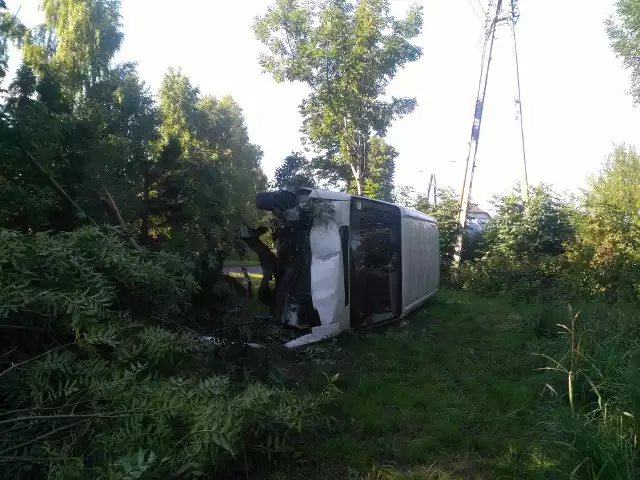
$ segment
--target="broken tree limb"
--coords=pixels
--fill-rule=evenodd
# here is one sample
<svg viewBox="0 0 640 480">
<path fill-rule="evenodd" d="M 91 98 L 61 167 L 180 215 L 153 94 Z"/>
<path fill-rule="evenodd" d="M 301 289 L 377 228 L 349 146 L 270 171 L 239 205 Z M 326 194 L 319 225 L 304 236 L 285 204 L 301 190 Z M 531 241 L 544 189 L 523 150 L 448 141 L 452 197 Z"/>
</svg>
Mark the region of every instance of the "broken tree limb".
<svg viewBox="0 0 640 480">
<path fill-rule="evenodd" d="M 126 225 L 113 198 L 107 189 L 104 186 L 101 191 L 97 192 L 100 199 L 105 207 L 112 215 L 115 219 L 117 223 L 121 228 L 126 229 Z M 132 236 L 128 235 L 127 237 L 127 241 L 132 248 L 136 250 L 142 250 L 142 249 Z"/>
<path fill-rule="evenodd" d="M 244 241 L 257 255 L 263 271 L 263 276 L 258 291 L 258 299 L 264 304 L 273 309 L 273 293 L 269 284 L 270 280 L 276 272 L 278 263 L 277 258 L 270 248 L 258 238 L 269 230 L 265 227 L 260 227 L 254 229 L 243 223 L 240 230 L 240 239 Z"/>
<path fill-rule="evenodd" d="M 29 152 L 26 152 L 30 162 L 48 181 L 50 185 L 62 199 L 70 205 L 81 217 L 86 219 L 94 225 L 98 225 L 95 220 L 86 214 L 82 208 L 71 198 L 57 182 L 40 164 Z"/>
<path fill-rule="evenodd" d="M 248 297 L 253 300 L 252 282 L 251 278 L 248 273 L 246 266 L 242 266 L 241 269 L 243 273 L 247 286 Z"/>
</svg>

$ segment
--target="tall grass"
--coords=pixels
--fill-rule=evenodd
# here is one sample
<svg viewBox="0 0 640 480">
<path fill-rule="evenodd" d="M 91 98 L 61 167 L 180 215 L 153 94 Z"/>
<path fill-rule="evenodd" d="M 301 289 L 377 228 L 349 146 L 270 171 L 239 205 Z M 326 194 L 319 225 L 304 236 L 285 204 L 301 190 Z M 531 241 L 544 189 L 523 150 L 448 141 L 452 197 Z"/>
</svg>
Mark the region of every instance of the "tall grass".
<svg viewBox="0 0 640 480">
<path fill-rule="evenodd" d="M 616 479 L 627 480 L 640 478 L 639 451 L 640 417 L 640 345 L 638 341 L 638 321 L 633 313 L 623 307 L 610 309 L 592 308 L 583 314 L 570 312 L 569 322 L 557 325 L 566 336 L 564 352 L 556 359 L 549 355 L 541 355 L 549 364 L 543 368 L 547 373 L 547 387 L 556 398 L 550 421 L 546 422 L 546 433 L 545 440 L 550 448 L 556 447 L 564 450 L 564 461 L 569 467 L 570 478 L 594 480 Z"/>
</svg>

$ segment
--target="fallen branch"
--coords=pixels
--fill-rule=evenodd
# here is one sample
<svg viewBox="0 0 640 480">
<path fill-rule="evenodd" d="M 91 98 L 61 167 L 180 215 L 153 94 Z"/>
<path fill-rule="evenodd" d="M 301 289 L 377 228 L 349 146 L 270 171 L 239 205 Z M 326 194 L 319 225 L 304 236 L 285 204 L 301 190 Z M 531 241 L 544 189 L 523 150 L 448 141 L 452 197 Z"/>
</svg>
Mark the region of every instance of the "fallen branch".
<svg viewBox="0 0 640 480">
<path fill-rule="evenodd" d="M 113 198 L 107 189 L 104 186 L 101 191 L 97 192 L 100 199 L 105 207 L 112 215 L 115 219 L 117 223 L 121 228 L 126 229 L 126 225 Z M 129 244 L 133 249 L 138 250 L 142 249 L 138 244 L 133 237 L 127 235 L 127 240 Z"/>
<path fill-rule="evenodd" d="M 71 198 L 57 182 L 40 164 L 29 152 L 26 152 L 31 164 L 47 179 L 50 185 L 62 199 L 68 203 L 81 217 L 86 219 L 94 225 L 98 225 L 95 220 L 86 214 L 82 208 Z"/>
<path fill-rule="evenodd" d="M 0 377 L 6 374 L 10 371 L 23 365 L 34 360 L 41 358 L 46 355 L 53 352 L 70 346 L 75 344 L 77 342 L 70 342 L 72 343 L 65 344 L 44 352 L 36 356 L 23 361 L 18 363 L 13 364 L 9 367 L 0 373 Z"/>
<path fill-rule="evenodd" d="M 253 292 L 252 281 L 248 273 L 246 266 L 242 266 L 241 269 L 243 273 L 247 286 L 247 290 L 249 299 L 253 299 Z"/>
<path fill-rule="evenodd" d="M 57 428 L 51 431 L 26 442 L 10 447 L 4 450 L 0 451 L 0 456 L 3 456 L 13 451 L 18 450 L 45 439 L 50 437 L 57 433 L 73 428 L 85 422 L 86 420 L 81 421 L 77 422 L 61 427 Z"/>
</svg>

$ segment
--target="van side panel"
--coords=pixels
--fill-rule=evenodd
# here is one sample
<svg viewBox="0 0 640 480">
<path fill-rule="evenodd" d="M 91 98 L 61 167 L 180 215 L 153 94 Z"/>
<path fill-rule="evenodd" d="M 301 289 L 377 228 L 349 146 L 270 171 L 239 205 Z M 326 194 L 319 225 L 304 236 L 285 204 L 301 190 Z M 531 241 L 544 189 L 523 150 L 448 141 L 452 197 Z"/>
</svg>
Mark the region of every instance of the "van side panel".
<svg viewBox="0 0 640 480">
<path fill-rule="evenodd" d="M 419 306 L 437 291 L 439 283 L 439 249 L 438 230 L 435 222 L 420 216 L 403 215 L 402 222 L 402 298 L 403 316 Z"/>
</svg>

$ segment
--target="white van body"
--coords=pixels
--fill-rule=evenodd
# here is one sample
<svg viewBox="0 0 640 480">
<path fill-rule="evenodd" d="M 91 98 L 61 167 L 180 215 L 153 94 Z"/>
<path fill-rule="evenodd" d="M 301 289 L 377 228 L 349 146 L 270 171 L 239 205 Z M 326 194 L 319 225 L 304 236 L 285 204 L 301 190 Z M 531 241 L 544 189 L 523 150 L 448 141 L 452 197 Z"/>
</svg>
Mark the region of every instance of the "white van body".
<svg viewBox="0 0 640 480">
<path fill-rule="evenodd" d="M 287 343 L 286 347 L 296 347 L 332 337 L 352 328 L 364 327 L 405 317 L 436 293 L 439 283 L 439 241 L 437 224 L 434 218 L 411 209 L 389 203 L 348 194 L 314 189 L 303 189 L 301 205 L 308 201 L 320 201 L 331 205 L 330 211 L 315 219 L 310 233 L 311 255 L 311 293 L 314 307 L 320 316 L 320 325 L 313 327 L 311 332 Z M 361 245 L 368 233 L 382 237 L 387 257 L 392 250 L 401 257 L 393 256 L 393 267 L 386 269 L 360 268 L 364 263 L 356 258 L 366 257 L 370 251 Z M 377 300 L 377 292 L 388 295 L 386 312 L 382 313 L 370 313 L 369 305 Z M 376 228 L 361 227 L 375 222 Z M 288 316 L 295 322 L 296 315 Z M 389 226 L 377 228 L 380 224 Z"/>
</svg>

